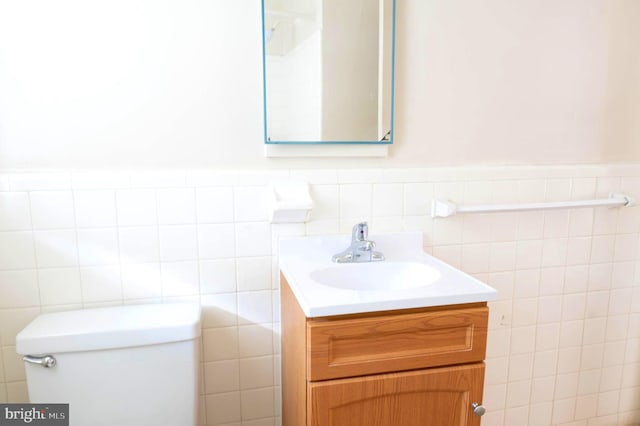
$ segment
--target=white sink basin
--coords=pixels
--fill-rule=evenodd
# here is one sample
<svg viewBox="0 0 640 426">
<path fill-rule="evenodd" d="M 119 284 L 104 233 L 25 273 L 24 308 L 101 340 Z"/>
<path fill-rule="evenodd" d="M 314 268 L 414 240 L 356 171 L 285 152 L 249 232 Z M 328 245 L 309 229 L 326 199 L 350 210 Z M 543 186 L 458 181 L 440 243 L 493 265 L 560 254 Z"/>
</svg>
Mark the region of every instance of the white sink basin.
<svg viewBox="0 0 640 426">
<path fill-rule="evenodd" d="M 369 239 L 376 242 L 376 250 L 383 253 L 387 260 L 380 262 L 350 263 L 339 264 L 331 262 L 331 257 L 349 246 L 350 236 L 302 237 L 281 239 L 279 250 L 279 266 L 306 316 L 315 317 L 412 308 L 482 302 L 496 299 L 496 291 L 482 282 L 423 252 L 421 232 L 371 235 Z"/>
<path fill-rule="evenodd" d="M 363 291 L 394 290 L 401 290 L 417 288 L 430 285 L 436 282 L 440 276 L 440 272 L 432 266 L 423 263 L 413 262 L 381 261 L 383 262 L 338 264 L 310 272 L 311 279 L 323 285 L 336 288 Z"/>
</svg>

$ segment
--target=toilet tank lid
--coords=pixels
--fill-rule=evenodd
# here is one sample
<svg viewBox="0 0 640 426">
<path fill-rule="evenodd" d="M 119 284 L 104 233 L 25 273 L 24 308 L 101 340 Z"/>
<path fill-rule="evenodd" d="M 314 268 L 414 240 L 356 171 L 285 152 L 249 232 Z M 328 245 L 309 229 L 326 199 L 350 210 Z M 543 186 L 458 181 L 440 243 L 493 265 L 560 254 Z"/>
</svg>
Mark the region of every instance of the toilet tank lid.
<svg viewBox="0 0 640 426">
<path fill-rule="evenodd" d="M 21 355 L 47 354 L 142 346 L 196 339 L 200 334 L 200 305 L 193 303 L 177 303 L 175 304 L 158 304 L 123 306 L 52 313 L 43 314 L 37 317 L 16 336 L 16 352 Z"/>
</svg>

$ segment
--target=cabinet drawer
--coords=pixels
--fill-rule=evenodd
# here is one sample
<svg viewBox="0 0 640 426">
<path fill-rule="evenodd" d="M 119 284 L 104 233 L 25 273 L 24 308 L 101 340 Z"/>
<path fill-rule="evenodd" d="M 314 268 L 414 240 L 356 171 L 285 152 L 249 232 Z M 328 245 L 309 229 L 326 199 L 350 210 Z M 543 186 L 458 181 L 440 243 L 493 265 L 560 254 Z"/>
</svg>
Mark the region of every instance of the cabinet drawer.
<svg viewBox="0 0 640 426">
<path fill-rule="evenodd" d="M 417 369 L 430 367 L 482 361 L 485 357 L 488 314 L 488 307 L 481 307 L 406 314 L 379 315 L 364 318 L 334 319 L 327 321 L 308 321 L 307 326 L 307 377 L 313 381 Z"/>
</svg>

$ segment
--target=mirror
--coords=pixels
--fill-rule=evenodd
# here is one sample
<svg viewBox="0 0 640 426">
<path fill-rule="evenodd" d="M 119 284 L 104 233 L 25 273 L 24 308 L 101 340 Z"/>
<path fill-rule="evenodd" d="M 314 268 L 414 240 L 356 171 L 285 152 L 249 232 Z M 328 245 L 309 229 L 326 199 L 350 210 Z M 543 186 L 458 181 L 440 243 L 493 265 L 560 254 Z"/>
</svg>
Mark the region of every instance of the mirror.
<svg viewBox="0 0 640 426">
<path fill-rule="evenodd" d="M 265 144 L 305 144 L 330 143 L 391 144 L 393 140 L 393 95 L 395 20 L 395 0 L 262 0 Z"/>
</svg>

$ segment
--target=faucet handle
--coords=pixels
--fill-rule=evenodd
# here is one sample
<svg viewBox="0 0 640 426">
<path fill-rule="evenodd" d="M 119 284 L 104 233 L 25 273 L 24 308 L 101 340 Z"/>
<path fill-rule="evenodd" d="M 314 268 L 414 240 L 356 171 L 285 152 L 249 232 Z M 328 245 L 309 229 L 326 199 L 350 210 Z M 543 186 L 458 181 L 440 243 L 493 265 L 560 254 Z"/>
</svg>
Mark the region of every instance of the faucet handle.
<svg viewBox="0 0 640 426">
<path fill-rule="evenodd" d="M 352 230 L 352 241 L 366 241 L 368 237 L 368 225 L 366 221 L 354 225 L 354 226 Z"/>
</svg>

